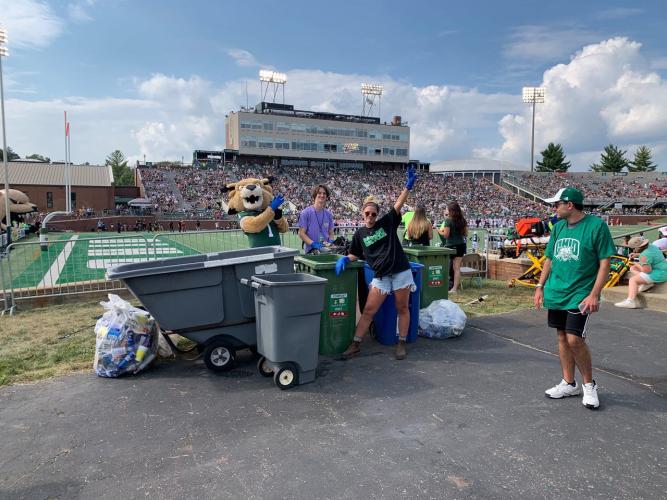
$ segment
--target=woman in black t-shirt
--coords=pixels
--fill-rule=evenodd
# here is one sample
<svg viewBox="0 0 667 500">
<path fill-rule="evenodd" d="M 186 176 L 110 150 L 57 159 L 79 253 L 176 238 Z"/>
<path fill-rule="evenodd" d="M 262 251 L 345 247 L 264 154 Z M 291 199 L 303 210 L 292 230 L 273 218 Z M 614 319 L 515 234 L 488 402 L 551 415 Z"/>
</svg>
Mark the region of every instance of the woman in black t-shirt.
<svg viewBox="0 0 667 500">
<path fill-rule="evenodd" d="M 375 198 L 369 197 L 364 201 L 362 212 L 365 226 L 357 230 L 353 237 L 349 255 L 339 259 L 336 266 L 336 271 L 338 275 L 344 269 L 347 262 L 364 259 L 374 272 L 374 278 L 370 284 L 368 297 L 361 317 L 356 327 L 353 341 L 343 354 L 346 359 L 360 353 L 360 345 L 376 313 L 388 295 L 394 292 L 398 319 L 399 340 L 395 354 L 396 359 L 405 359 L 407 354 L 405 345 L 410 321 L 408 305 L 410 292 L 416 289 L 409 263 L 397 235 L 397 230 L 401 221 L 400 211 L 416 179 L 416 171 L 411 167 L 407 173 L 407 180 L 404 188 L 390 211 L 379 219 L 379 206 Z"/>
</svg>

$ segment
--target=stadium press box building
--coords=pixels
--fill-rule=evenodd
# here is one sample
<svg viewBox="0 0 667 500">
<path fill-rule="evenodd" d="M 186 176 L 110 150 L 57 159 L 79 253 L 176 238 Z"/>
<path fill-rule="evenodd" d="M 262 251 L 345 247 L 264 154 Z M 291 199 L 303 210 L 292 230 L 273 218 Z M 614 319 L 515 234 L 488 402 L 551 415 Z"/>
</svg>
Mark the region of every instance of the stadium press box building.
<svg viewBox="0 0 667 500">
<path fill-rule="evenodd" d="M 382 123 L 378 117 L 350 115 L 313 111 L 295 110 L 292 105 L 261 102 L 256 107 L 228 113 L 226 123 L 226 153 L 230 150 L 237 152 L 239 159 L 278 163 L 283 165 L 322 166 L 402 168 L 409 164 L 410 128 L 402 123 L 400 117 L 395 117 L 390 124 Z"/>
</svg>

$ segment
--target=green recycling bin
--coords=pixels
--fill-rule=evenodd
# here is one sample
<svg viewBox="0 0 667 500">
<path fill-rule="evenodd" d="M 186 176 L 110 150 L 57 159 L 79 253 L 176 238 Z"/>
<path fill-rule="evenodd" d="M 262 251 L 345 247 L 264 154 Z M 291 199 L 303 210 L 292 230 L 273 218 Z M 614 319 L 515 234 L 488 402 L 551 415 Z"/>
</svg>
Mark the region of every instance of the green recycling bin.
<svg viewBox="0 0 667 500">
<path fill-rule="evenodd" d="M 406 254 L 409 261 L 418 263 L 424 266 L 421 273 L 422 279 L 422 283 L 420 299 L 420 307 L 425 309 L 432 301 L 448 298 L 450 257 L 455 254 L 455 250 L 443 247 L 434 247 L 419 245 L 412 245 L 412 246 L 402 248 Z"/>
<path fill-rule="evenodd" d="M 319 353 L 325 355 L 341 354 L 352 341 L 356 323 L 357 277 L 358 269 L 363 268 L 365 262 L 361 261 L 349 262 L 339 277 L 335 274 L 336 261 L 343 256 L 334 254 L 310 254 L 295 257 L 295 264 L 296 272 L 312 274 L 327 279 L 324 296 L 324 307 L 321 315 Z"/>
</svg>

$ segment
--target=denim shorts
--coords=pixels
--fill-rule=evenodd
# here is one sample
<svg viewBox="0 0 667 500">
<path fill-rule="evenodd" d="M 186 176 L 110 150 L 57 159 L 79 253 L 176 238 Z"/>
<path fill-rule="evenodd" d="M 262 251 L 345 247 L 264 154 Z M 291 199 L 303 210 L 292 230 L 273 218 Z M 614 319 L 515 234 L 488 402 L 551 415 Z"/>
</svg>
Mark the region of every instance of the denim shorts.
<svg viewBox="0 0 667 500">
<path fill-rule="evenodd" d="M 409 287 L 411 292 L 415 292 L 416 288 L 411 269 L 408 269 L 392 275 L 385 276 L 381 278 L 375 278 L 371 281 L 370 286 L 377 288 L 382 294 L 387 295 L 394 291 Z"/>
</svg>

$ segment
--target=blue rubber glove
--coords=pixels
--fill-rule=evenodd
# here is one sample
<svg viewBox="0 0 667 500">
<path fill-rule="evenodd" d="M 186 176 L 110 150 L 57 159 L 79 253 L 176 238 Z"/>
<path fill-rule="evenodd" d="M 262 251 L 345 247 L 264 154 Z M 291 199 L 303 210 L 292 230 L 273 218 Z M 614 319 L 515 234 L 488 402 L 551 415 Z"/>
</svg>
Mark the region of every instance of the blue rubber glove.
<svg viewBox="0 0 667 500">
<path fill-rule="evenodd" d="M 350 262 L 350 258 L 348 256 L 344 256 L 337 261 L 335 269 L 336 275 L 339 276 L 345 269 L 346 263 Z"/>
<path fill-rule="evenodd" d="M 313 249 L 320 250 L 323 246 L 323 244 L 317 241 L 313 241 L 311 245 L 312 250 Z"/>
<path fill-rule="evenodd" d="M 415 169 L 413 168 L 415 167 L 410 167 L 407 172 L 407 180 L 405 186 L 408 190 L 412 190 L 412 189 L 417 178 L 417 174 Z"/>
<path fill-rule="evenodd" d="M 270 204 L 271 209 L 275 211 L 276 210 L 281 206 L 284 201 L 283 195 L 279 194 L 273 198 L 273 199 Z"/>
</svg>

